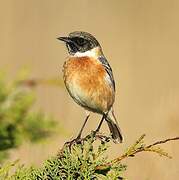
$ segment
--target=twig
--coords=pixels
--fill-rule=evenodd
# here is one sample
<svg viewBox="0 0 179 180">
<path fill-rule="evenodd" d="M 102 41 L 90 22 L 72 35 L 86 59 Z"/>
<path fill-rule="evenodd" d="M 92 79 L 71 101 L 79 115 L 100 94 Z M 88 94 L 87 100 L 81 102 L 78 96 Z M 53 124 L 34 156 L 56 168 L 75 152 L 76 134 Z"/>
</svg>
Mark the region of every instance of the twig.
<svg viewBox="0 0 179 180">
<path fill-rule="evenodd" d="M 164 140 L 158 141 L 152 144 L 147 146 L 147 148 L 149 148 L 153 146 L 155 146 L 159 144 L 163 144 L 169 141 L 179 140 L 179 137 L 175 137 L 173 138 L 169 138 Z"/>
<path fill-rule="evenodd" d="M 17 82 L 17 85 L 21 85 L 26 86 L 30 88 L 37 87 L 35 86 L 42 85 L 49 85 L 58 86 L 62 86 L 60 87 L 64 86 L 62 80 L 61 80 L 57 78 L 52 78 L 50 79 L 28 79 L 22 80 Z"/>
<path fill-rule="evenodd" d="M 110 168 L 114 163 L 118 163 L 122 160 L 128 157 L 132 157 L 136 155 L 137 153 L 146 151 L 150 152 L 154 152 L 157 153 L 162 156 L 167 156 L 165 157 L 171 158 L 171 156 L 167 155 L 169 154 L 165 152 L 159 147 L 157 145 L 166 143 L 170 141 L 179 140 L 179 137 L 169 138 L 164 140 L 158 141 L 154 143 L 147 146 L 144 143 L 143 145 L 143 140 L 145 136 L 145 134 L 143 134 L 136 142 L 134 145 L 129 148 L 127 152 L 107 163 L 102 166 L 98 166 L 97 165 L 96 170 L 102 170 L 108 168 Z M 139 147 L 135 147 L 137 146 L 139 145 Z"/>
</svg>

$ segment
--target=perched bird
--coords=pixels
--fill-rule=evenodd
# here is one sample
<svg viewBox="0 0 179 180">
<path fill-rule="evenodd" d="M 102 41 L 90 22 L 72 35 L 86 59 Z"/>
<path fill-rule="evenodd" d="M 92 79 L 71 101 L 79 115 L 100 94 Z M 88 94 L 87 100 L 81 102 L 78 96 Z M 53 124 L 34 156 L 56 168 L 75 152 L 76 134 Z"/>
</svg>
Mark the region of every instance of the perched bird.
<svg viewBox="0 0 179 180">
<path fill-rule="evenodd" d="M 68 60 L 64 64 L 63 70 L 64 76 L 64 82 L 67 89 L 70 95 L 76 103 L 83 107 L 85 110 L 100 114 L 103 116 L 95 132 L 99 131 L 100 128 L 104 120 L 106 120 L 110 130 L 112 138 L 115 143 L 123 142 L 123 137 L 117 121 L 114 115 L 113 109 L 113 105 L 115 98 L 115 84 L 111 67 L 110 66 L 102 51 L 102 49 L 99 43 L 94 36 L 86 32 L 76 31 L 71 33 L 66 37 L 62 37 L 56 38 L 65 42 L 68 50 L 69 54 Z M 88 113 L 86 117 L 85 121 L 76 139 L 80 138 L 84 127 L 88 119 L 90 114 Z"/>
</svg>

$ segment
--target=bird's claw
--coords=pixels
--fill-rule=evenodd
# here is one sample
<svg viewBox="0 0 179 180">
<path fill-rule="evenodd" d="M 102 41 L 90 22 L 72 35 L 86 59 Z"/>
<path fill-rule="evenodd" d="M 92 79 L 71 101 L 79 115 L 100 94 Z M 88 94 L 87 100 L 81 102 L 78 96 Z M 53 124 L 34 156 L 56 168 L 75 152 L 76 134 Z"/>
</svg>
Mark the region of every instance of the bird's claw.
<svg viewBox="0 0 179 180">
<path fill-rule="evenodd" d="M 79 144 L 83 144 L 83 139 L 82 139 L 78 137 L 70 141 L 66 142 L 64 146 L 69 148 L 71 151 L 72 146 L 75 145 Z"/>
<path fill-rule="evenodd" d="M 70 152 L 71 151 L 73 146 L 76 145 L 84 145 L 84 142 L 88 140 L 89 139 L 93 140 L 92 141 L 92 142 L 96 139 L 98 139 L 102 142 L 100 143 L 109 142 L 111 139 L 111 137 L 105 135 L 97 131 L 92 131 L 90 135 L 89 135 L 84 138 L 82 138 L 78 137 L 72 140 L 65 143 L 64 146 L 65 147 L 69 148 Z"/>
<path fill-rule="evenodd" d="M 111 139 L 111 137 L 105 135 L 97 131 L 92 131 L 92 137 L 98 139 L 102 142 L 109 142 Z"/>
</svg>

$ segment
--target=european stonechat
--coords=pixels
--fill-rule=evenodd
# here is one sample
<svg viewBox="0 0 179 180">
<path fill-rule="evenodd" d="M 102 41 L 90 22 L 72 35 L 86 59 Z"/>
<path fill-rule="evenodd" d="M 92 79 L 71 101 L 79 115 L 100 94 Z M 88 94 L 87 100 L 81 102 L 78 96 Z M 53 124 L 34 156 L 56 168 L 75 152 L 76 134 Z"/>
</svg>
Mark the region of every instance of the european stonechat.
<svg viewBox="0 0 179 180">
<path fill-rule="evenodd" d="M 65 42 L 68 50 L 69 54 L 68 60 L 64 64 L 63 68 L 64 78 L 64 82 L 67 89 L 70 95 L 76 103 L 83 107 L 85 110 L 100 114 L 103 116 L 95 132 L 98 132 L 104 120 L 106 120 L 110 130 L 113 141 L 116 143 L 122 142 L 123 140 L 122 134 L 117 121 L 114 115 L 113 109 L 113 105 L 115 98 L 115 82 L 113 76 L 112 70 L 108 62 L 103 53 L 100 45 L 96 38 L 87 32 L 76 31 L 71 33 L 66 37 L 62 37 L 56 38 Z M 85 121 L 77 137 L 78 140 L 80 138 L 84 127 L 90 115 L 89 112 L 86 117 Z"/>
</svg>

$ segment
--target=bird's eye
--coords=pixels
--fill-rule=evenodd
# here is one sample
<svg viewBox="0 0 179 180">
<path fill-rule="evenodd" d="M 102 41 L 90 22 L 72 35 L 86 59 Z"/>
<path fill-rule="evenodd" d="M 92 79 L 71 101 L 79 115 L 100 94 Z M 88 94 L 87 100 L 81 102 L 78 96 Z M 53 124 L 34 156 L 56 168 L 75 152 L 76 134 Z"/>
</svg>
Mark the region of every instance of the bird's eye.
<svg viewBox="0 0 179 180">
<path fill-rule="evenodd" d="M 81 38 L 77 38 L 77 40 L 76 40 L 78 45 L 82 46 L 83 45 L 86 43 L 85 39 Z"/>
</svg>

